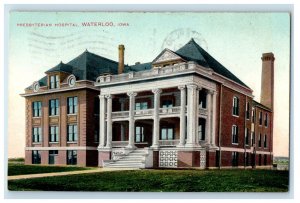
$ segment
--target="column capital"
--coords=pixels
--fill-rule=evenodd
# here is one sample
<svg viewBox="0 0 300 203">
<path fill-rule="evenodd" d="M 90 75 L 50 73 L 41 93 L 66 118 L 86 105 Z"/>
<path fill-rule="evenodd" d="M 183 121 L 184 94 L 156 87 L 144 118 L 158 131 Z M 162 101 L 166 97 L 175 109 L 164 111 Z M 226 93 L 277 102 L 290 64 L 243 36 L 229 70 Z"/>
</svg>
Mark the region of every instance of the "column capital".
<svg viewBox="0 0 300 203">
<path fill-rule="evenodd" d="M 112 95 L 110 94 L 106 94 L 108 95 L 104 95 L 106 99 L 112 99 Z"/>
<path fill-rule="evenodd" d="M 215 90 L 207 89 L 207 94 L 211 94 L 212 95 L 216 94 L 216 91 Z"/>
<path fill-rule="evenodd" d="M 187 84 L 187 88 L 190 89 L 197 89 L 198 87 L 198 85 L 194 84 Z"/>
<path fill-rule="evenodd" d="M 152 92 L 155 94 L 159 94 L 163 91 L 159 88 L 155 88 L 157 89 L 152 89 Z"/>
<path fill-rule="evenodd" d="M 127 92 L 127 94 L 129 97 L 133 97 L 137 96 L 137 93 L 135 92 Z"/>
<path fill-rule="evenodd" d="M 101 99 L 105 98 L 105 95 L 98 95 L 99 99 Z"/>
<path fill-rule="evenodd" d="M 179 90 L 183 90 L 187 87 L 184 85 L 179 85 L 178 88 Z"/>
</svg>

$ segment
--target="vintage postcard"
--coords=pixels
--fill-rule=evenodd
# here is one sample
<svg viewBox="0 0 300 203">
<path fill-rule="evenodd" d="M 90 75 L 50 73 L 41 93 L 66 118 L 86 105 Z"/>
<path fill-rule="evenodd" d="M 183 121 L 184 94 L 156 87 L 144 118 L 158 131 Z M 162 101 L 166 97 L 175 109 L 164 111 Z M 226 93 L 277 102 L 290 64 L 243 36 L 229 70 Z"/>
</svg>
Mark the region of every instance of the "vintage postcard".
<svg viewBox="0 0 300 203">
<path fill-rule="evenodd" d="M 178 192 L 289 192 L 289 96 L 290 46 L 290 14 L 286 13 L 174 12 L 31 12 L 11 11 L 9 18 L 9 54 L 8 189 L 12 191 L 53 191 Z"/>
</svg>

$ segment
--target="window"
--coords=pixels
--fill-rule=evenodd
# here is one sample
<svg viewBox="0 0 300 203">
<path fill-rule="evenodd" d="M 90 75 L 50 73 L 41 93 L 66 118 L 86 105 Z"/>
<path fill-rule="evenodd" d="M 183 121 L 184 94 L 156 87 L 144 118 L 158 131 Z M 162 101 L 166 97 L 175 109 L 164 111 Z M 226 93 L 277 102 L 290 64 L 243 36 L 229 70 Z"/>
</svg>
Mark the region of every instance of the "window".
<svg viewBox="0 0 300 203">
<path fill-rule="evenodd" d="M 78 106 L 78 98 L 76 97 L 69 97 L 67 98 L 68 108 L 68 114 L 76 114 L 78 109 L 77 104 Z"/>
<path fill-rule="evenodd" d="M 233 125 L 232 128 L 232 143 L 234 144 L 238 144 L 238 127 L 235 125 Z"/>
<path fill-rule="evenodd" d="M 206 91 L 201 90 L 200 92 L 199 90 L 199 106 L 200 108 L 204 108 L 205 110 L 206 106 L 206 98 L 207 100 L 206 96 L 207 97 L 206 93 L 207 95 Z"/>
<path fill-rule="evenodd" d="M 236 116 L 240 115 L 239 114 L 239 99 L 237 97 L 233 97 L 233 110 L 232 114 Z"/>
<path fill-rule="evenodd" d="M 172 100 L 164 100 L 162 103 L 162 108 L 169 108 L 173 107 L 173 103 Z"/>
<path fill-rule="evenodd" d="M 50 76 L 50 89 L 54 89 L 59 87 L 59 75 L 54 75 Z"/>
<path fill-rule="evenodd" d="M 77 165 L 77 151 L 75 150 L 67 150 L 67 165 Z"/>
<path fill-rule="evenodd" d="M 268 114 L 266 112 L 265 117 L 264 124 L 266 128 L 268 125 Z"/>
<path fill-rule="evenodd" d="M 267 148 L 267 135 L 265 133 L 264 138 L 264 148 Z"/>
<path fill-rule="evenodd" d="M 51 116 L 58 115 L 59 113 L 59 100 L 57 99 L 53 99 L 49 100 L 49 115 Z"/>
<path fill-rule="evenodd" d="M 138 110 L 148 109 L 148 103 L 146 102 L 140 102 L 135 104 L 135 109 Z"/>
<path fill-rule="evenodd" d="M 162 127 L 161 130 L 161 140 L 173 140 L 173 128 L 171 127 Z"/>
<path fill-rule="evenodd" d="M 255 123 L 255 118 L 256 114 L 255 113 L 255 109 L 253 107 L 252 112 L 252 123 Z"/>
<path fill-rule="evenodd" d="M 259 166 L 263 165 L 262 164 L 262 156 L 263 155 L 259 154 Z"/>
<path fill-rule="evenodd" d="M 49 153 L 49 164 L 56 164 L 57 162 L 58 150 L 50 150 Z"/>
<path fill-rule="evenodd" d="M 33 150 L 32 153 L 32 164 L 41 164 L 41 156 L 40 151 L 36 150 Z"/>
<path fill-rule="evenodd" d="M 255 141 L 255 133 L 253 131 L 251 134 L 251 145 L 253 148 Z"/>
<path fill-rule="evenodd" d="M 249 145 L 249 130 L 250 129 L 246 128 L 245 137 L 245 145 Z"/>
<path fill-rule="evenodd" d="M 261 134 L 259 134 L 259 140 L 258 147 L 261 147 Z"/>
<path fill-rule="evenodd" d="M 205 139 L 205 132 L 204 125 L 203 124 L 199 122 L 198 131 L 198 136 L 201 141 L 204 141 Z"/>
<path fill-rule="evenodd" d="M 38 143 L 42 141 L 42 128 L 40 127 L 34 127 L 32 130 L 33 133 L 32 138 L 32 139 L 34 143 Z"/>
<path fill-rule="evenodd" d="M 259 115 L 259 125 L 262 125 L 262 112 L 260 110 Z"/>
<path fill-rule="evenodd" d="M 69 142 L 74 142 L 78 140 L 77 125 L 68 125 L 67 127 L 67 131 L 68 135 L 67 140 Z"/>
<path fill-rule="evenodd" d="M 249 165 L 250 159 L 250 154 L 249 153 L 245 153 L 245 166 L 249 166 L 250 164 Z"/>
<path fill-rule="evenodd" d="M 52 142 L 58 142 L 59 140 L 59 127 L 57 126 L 50 126 L 50 132 L 49 141 Z"/>
<path fill-rule="evenodd" d="M 250 119 L 250 107 L 249 102 L 247 102 L 246 107 L 246 119 Z"/>
<path fill-rule="evenodd" d="M 144 142 L 144 127 L 138 126 L 136 126 L 135 133 L 135 142 L 137 143 Z"/>
<path fill-rule="evenodd" d="M 264 158 L 264 165 L 267 165 L 267 155 L 265 153 Z"/>
<path fill-rule="evenodd" d="M 232 152 L 232 166 L 238 166 L 238 152 Z"/>
<path fill-rule="evenodd" d="M 41 101 L 37 101 L 32 103 L 33 109 L 33 117 L 41 117 L 42 111 L 41 106 L 42 108 L 42 102 Z"/>
</svg>

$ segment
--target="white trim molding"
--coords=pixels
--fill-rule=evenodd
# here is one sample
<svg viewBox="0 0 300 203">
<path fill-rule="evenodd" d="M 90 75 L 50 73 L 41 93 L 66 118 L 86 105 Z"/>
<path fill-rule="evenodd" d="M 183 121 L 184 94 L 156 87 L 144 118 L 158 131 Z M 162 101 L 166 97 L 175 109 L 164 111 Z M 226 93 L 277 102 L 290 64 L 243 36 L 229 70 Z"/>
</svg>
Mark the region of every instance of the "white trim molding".
<svg viewBox="0 0 300 203">
<path fill-rule="evenodd" d="M 25 147 L 25 150 L 52 150 L 97 150 L 97 147 L 85 146 L 70 146 L 68 147 Z"/>
</svg>

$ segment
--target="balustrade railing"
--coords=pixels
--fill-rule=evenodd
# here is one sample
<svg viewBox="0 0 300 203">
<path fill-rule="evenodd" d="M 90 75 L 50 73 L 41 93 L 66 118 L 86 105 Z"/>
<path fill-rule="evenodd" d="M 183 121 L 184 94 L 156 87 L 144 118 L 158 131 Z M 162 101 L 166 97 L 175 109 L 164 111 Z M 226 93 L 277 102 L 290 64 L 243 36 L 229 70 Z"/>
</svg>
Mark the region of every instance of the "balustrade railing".
<svg viewBox="0 0 300 203">
<path fill-rule="evenodd" d="M 128 141 L 112 141 L 112 147 L 126 147 L 128 145 Z"/>
<path fill-rule="evenodd" d="M 166 114 L 179 114 L 180 112 L 181 107 L 179 106 L 175 107 L 165 108 L 160 108 L 159 110 L 159 114 L 163 115 Z"/>
<path fill-rule="evenodd" d="M 172 140 L 159 140 L 159 145 L 162 146 L 177 146 L 179 144 L 180 140 L 179 139 L 176 139 Z"/>
<path fill-rule="evenodd" d="M 159 108 L 159 114 L 162 115 L 167 115 L 180 114 L 181 107 L 179 106 L 174 106 L 176 107 L 171 107 Z M 154 113 L 154 109 L 143 109 L 141 110 L 135 110 L 134 112 L 134 116 L 137 117 L 148 116 L 152 116 Z M 112 118 L 115 119 L 121 118 L 125 118 L 129 117 L 129 111 L 119 111 L 115 112 L 112 112 Z M 199 115 L 207 115 L 208 110 L 201 107 L 199 107 Z M 187 112 L 187 107 L 185 107 L 185 111 Z"/>
<path fill-rule="evenodd" d="M 191 62 L 187 62 L 189 63 L 180 63 L 170 66 L 163 67 L 153 68 L 149 70 L 134 72 L 130 72 L 117 75 L 110 75 L 100 76 L 96 79 L 96 83 L 103 83 L 116 82 L 125 81 L 136 78 L 144 78 L 154 76 L 158 76 L 170 74 L 179 72 L 183 72 L 188 70 L 192 70 L 196 68 L 196 67 L 195 63 Z"/>
<path fill-rule="evenodd" d="M 154 109 L 145 109 L 141 110 L 135 110 L 134 113 L 135 116 L 146 116 L 153 115 L 153 113 Z"/>
<path fill-rule="evenodd" d="M 129 116 L 129 111 L 119 111 L 115 112 L 112 112 L 112 118 L 125 118 Z"/>
</svg>

